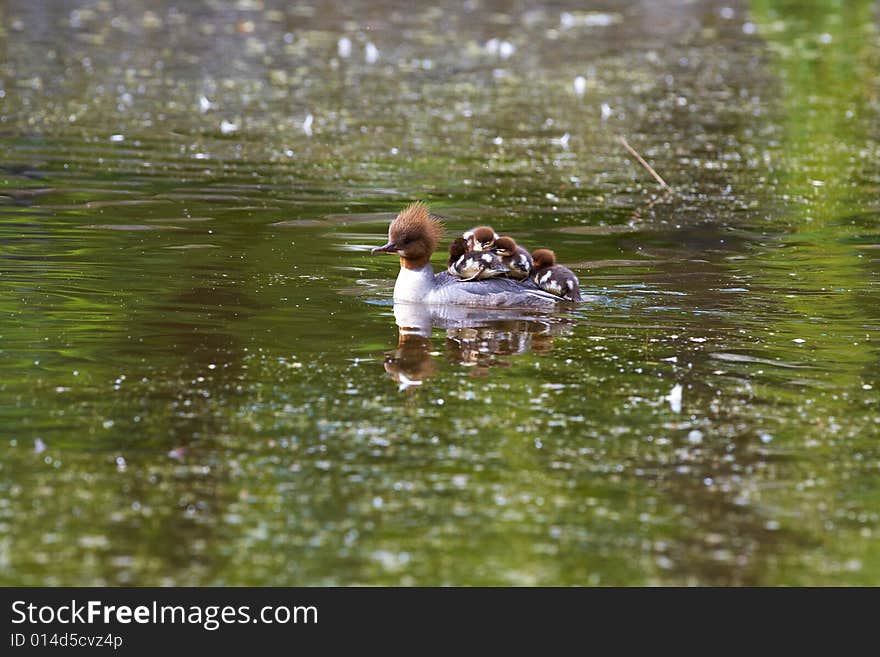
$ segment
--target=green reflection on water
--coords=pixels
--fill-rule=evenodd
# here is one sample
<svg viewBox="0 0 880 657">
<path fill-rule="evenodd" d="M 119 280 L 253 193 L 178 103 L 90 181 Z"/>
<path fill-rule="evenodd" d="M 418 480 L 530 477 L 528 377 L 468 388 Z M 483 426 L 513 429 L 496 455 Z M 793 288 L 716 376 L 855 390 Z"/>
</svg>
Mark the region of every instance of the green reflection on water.
<svg viewBox="0 0 880 657">
<path fill-rule="evenodd" d="M 874 584 L 878 571 L 876 314 L 878 43 L 870 2 L 826 7 L 755 2 L 728 15 L 720 3 L 698 3 L 674 9 L 625 3 L 613 12 L 562 16 L 557 8 L 486 3 L 469 12 L 349 10 L 266 5 L 261 11 L 132 6 L 36 11 L 28 3 L 3 5 L 3 124 L 0 409 L 0 582 L 19 584 Z M 435 327 L 429 338 L 399 334 L 389 300 L 395 263 L 366 255 L 395 211 L 412 198 L 426 198 L 454 232 L 487 220 L 531 246 L 553 245 L 596 300 L 555 316 L 486 320 L 458 330 Z M 679 192 L 661 199 L 613 139 L 625 132 Z M 491 37 L 509 41 L 515 53 L 505 60 L 485 47 Z M 22 55 L 22 43 L 42 44 L 50 54 L 39 64 Z M 382 55 L 377 65 L 364 61 L 364 46 L 373 39 Z M 349 59 L 336 53 L 342 34 L 356 45 Z M 572 91 L 576 75 L 586 78 L 583 97 Z M 668 397 L 681 384 L 681 412 Z M 221 120 L 240 127 L 223 135 Z"/>
</svg>

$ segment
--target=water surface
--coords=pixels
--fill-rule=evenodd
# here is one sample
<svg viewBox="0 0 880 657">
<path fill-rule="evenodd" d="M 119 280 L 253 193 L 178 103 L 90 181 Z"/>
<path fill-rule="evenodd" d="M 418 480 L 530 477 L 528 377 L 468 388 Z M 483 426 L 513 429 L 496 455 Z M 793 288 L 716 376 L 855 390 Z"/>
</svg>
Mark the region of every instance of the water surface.
<svg viewBox="0 0 880 657">
<path fill-rule="evenodd" d="M 296 5 L 251 0 L 232 3 L 11 2 L 0 4 L 0 468 L 0 580 L 3 584 L 366 585 L 811 585 L 880 583 L 880 378 L 878 374 L 880 233 L 880 42 L 877 5 L 870 2 L 601 2 L 587 12 L 573 4 L 477 1 L 415 9 L 406 3 Z M 395 259 L 370 256 L 397 210 L 417 198 L 445 217 L 450 234 L 487 222 L 530 247 L 549 246 L 578 273 L 589 303 L 548 315 L 481 316 L 401 335 L 391 300 Z M 623 134 L 674 188 L 666 195 L 616 140 Z"/>
</svg>

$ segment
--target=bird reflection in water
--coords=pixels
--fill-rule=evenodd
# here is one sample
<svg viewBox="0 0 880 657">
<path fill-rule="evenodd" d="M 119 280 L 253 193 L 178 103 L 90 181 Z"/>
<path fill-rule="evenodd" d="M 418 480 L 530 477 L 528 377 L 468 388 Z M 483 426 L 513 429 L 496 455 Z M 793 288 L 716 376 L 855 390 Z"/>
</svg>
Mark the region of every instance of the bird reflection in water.
<svg viewBox="0 0 880 657">
<path fill-rule="evenodd" d="M 418 304 L 394 303 L 394 313 L 399 332 L 398 347 L 385 353 L 384 368 L 391 378 L 399 384 L 401 391 L 419 385 L 437 371 L 436 357 L 442 354 L 432 349 L 431 334 L 434 328 L 446 328 L 445 354 L 448 361 L 471 366 L 471 376 L 486 376 L 492 367 L 510 367 L 513 363 L 512 357 L 529 352 L 545 354 L 551 351 L 555 337 L 570 333 L 575 323 L 572 318 L 557 314 L 518 309 L 485 309 L 462 306 L 434 306 Z"/>
</svg>

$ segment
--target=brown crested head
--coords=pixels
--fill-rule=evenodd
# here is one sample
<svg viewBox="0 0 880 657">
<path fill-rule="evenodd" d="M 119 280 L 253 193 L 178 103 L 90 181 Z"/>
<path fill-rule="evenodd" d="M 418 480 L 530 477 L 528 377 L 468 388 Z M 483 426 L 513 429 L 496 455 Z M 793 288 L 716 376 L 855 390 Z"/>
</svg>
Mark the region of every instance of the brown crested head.
<svg viewBox="0 0 880 657">
<path fill-rule="evenodd" d="M 421 202 L 416 202 L 403 209 L 390 225 L 388 235 L 390 240 L 386 245 L 373 249 L 371 253 L 395 253 L 400 256 L 402 265 L 409 268 L 416 268 L 428 263 L 431 255 L 436 249 L 443 233 L 443 225 L 441 221 L 430 214 L 426 205 Z"/>
<path fill-rule="evenodd" d="M 467 241 L 470 248 L 478 251 L 487 250 L 493 246 L 498 237 L 497 233 L 489 226 L 479 226 L 466 232 L 463 236 Z"/>
<path fill-rule="evenodd" d="M 497 254 L 503 257 L 511 256 L 515 254 L 518 248 L 514 239 L 510 237 L 505 236 L 497 239 L 494 245 L 494 249 Z"/>
<path fill-rule="evenodd" d="M 541 269 L 555 265 L 556 260 L 555 253 L 549 249 L 537 249 L 532 254 L 534 265 L 534 269 Z"/>
<path fill-rule="evenodd" d="M 449 257 L 448 264 L 451 265 L 467 252 L 469 250 L 467 242 L 464 238 L 458 236 L 451 244 L 449 248 Z"/>
</svg>

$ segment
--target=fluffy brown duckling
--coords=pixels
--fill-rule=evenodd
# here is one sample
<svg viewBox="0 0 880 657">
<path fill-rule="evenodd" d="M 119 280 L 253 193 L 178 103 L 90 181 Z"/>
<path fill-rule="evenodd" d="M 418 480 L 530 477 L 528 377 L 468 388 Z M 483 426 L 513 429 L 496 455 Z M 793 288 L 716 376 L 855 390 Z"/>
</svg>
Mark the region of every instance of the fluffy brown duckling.
<svg viewBox="0 0 880 657">
<path fill-rule="evenodd" d="M 551 249 L 538 249 L 532 253 L 533 265 L 531 277 L 534 282 L 541 290 L 570 301 L 581 302 L 582 298 L 579 287 L 579 282 L 575 274 L 569 269 L 561 265 L 557 265 L 555 254 Z"/>
<path fill-rule="evenodd" d="M 466 281 L 473 280 L 480 280 L 505 275 L 508 271 L 507 266 L 503 264 L 501 258 L 491 251 L 481 251 L 469 249 L 468 241 L 462 237 L 454 240 L 450 246 L 447 271 L 452 275 Z"/>
<path fill-rule="evenodd" d="M 513 238 L 505 236 L 499 238 L 495 241 L 494 250 L 495 254 L 499 256 L 502 262 L 508 269 L 507 273 L 509 277 L 519 280 L 527 279 L 533 267 L 533 261 L 532 257 L 526 249 L 518 245 Z"/>
</svg>

